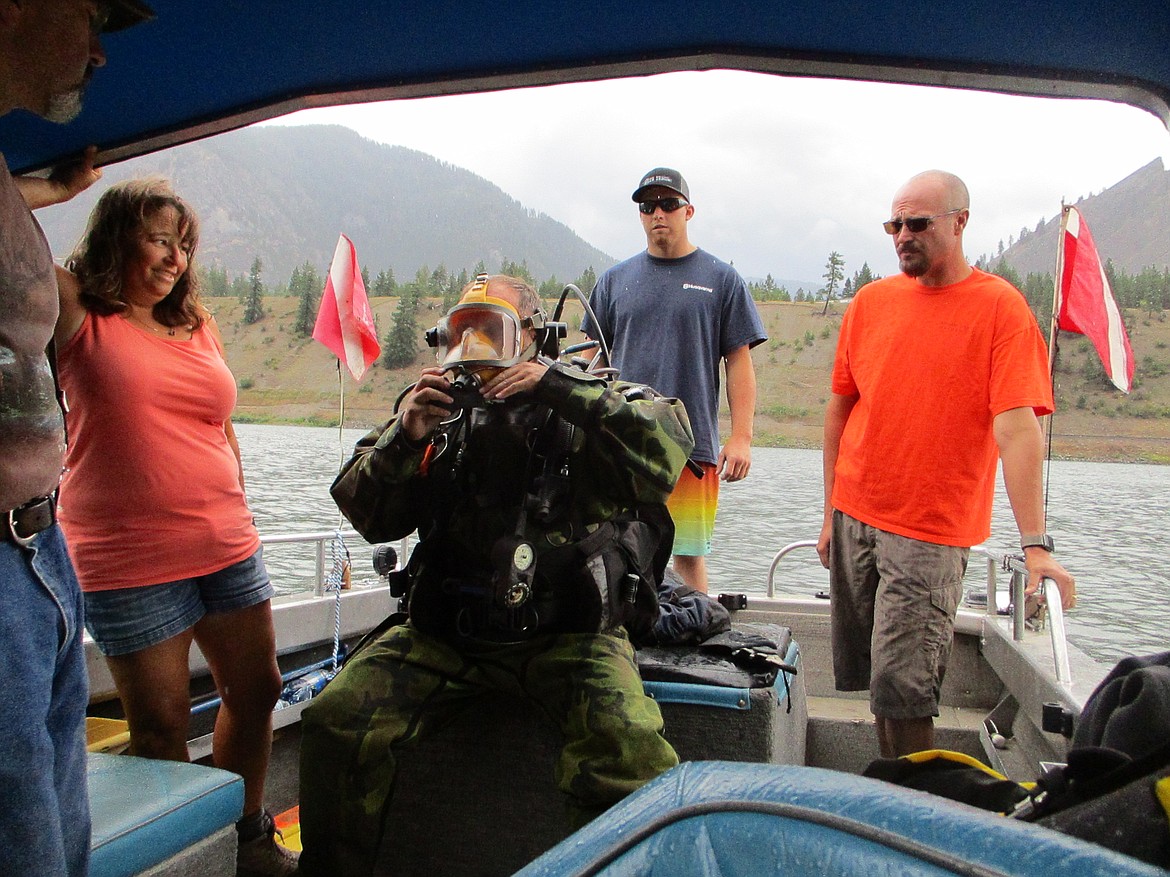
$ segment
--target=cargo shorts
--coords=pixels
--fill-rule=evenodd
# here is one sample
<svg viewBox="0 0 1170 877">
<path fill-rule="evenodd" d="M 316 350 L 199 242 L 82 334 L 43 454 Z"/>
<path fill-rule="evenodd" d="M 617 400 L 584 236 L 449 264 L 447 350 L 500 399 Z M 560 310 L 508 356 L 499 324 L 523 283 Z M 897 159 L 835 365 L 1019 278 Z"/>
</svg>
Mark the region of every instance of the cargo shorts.
<svg viewBox="0 0 1170 877">
<path fill-rule="evenodd" d="M 830 583 L 833 661 L 836 689 L 843 691 L 870 690 L 870 707 L 875 716 L 892 719 L 915 719 L 938 715 L 939 695 L 951 649 L 955 619 L 970 549 L 919 541 L 880 530 L 834 510 L 830 550 Z"/>
</svg>

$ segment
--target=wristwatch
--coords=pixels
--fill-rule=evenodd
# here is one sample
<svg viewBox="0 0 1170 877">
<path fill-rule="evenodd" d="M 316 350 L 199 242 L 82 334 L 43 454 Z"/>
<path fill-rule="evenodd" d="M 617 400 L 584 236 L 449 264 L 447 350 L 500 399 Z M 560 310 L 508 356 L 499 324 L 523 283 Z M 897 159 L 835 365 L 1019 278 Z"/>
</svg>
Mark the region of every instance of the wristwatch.
<svg viewBox="0 0 1170 877">
<path fill-rule="evenodd" d="M 1042 548 L 1050 553 L 1054 552 L 1054 541 L 1048 534 L 1044 533 L 1045 534 L 1022 536 L 1020 545 L 1021 550 L 1033 547 L 1038 547 Z"/>
</svg>

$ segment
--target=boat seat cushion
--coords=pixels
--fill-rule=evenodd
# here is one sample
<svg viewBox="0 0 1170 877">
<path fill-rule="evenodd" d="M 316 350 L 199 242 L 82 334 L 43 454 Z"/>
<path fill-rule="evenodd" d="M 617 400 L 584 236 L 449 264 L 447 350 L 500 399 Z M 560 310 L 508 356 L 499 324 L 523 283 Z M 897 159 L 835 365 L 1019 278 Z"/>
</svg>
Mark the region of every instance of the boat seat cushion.
<svg viewBox="0 0 1170 877">
<path fill-rule="evenodd" d="M 145 871 L 232 825 L 241 817 L 243 805 L 243 780 L 236 774 L 203 765 L 90 752 L 88 759 L 88 782 L 93 827 L 92 832 L 90 877 L 129 877 Z"/>
<path fill-rule="evenodd" d="M 863 777 L 811 767 L 714 762 L 684 763 L 659 777 L 518 872 L 514 877 L 550 877 L 584 873 L 620 877 L 718 873 L 722 877 L 778 877 L 797 874 L 869 875 L 891 873 L 934 875 L 989 873 L 1027 877 L 1059 871 L 1061 876 L 1165 877 L 1165 871 L 1103 847 L 1035 825 L 1012 820 L 931 795 Z"/>
</svg>

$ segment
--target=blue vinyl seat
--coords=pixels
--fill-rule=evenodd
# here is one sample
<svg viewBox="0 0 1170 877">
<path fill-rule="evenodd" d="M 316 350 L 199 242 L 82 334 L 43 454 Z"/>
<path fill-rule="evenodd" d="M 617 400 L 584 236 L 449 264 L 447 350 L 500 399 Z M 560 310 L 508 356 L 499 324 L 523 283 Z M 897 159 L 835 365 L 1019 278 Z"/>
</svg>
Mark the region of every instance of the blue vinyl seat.
<svg viewBox="0 0 1170 877">
<path fill-rule="evenodd" d="M 235 871 L 235 822 L 240 818 L 243 806 L 243 781 L 237 774 L 201 765 L 91 752 L 88 763 L 88 782 L 93 828 L 92 832 L 90 877 L 127 877 L 146 873 L 152 875 L 232 875 Z"/>
</svg>

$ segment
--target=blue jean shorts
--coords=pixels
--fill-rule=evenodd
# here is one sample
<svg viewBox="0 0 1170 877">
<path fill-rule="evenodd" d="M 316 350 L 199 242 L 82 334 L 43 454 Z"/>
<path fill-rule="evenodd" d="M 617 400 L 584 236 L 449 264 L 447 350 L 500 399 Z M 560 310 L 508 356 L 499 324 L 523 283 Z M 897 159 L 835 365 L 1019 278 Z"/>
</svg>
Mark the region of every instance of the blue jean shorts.
<svg viewBox="0 0 1170 877">
<path fill-rule="evenodd" d="M 117 656 L 132 653 L 160 643 L 192 627 L 207 614 L 237 611 L 271 599 L 275 593 L 264 565 L 262 546 L 250 557 L 216 572 L 201 576 L 147 586 L 89 592 L 85 594 L 85 626 L 104 656 Z"/>
</svg>

